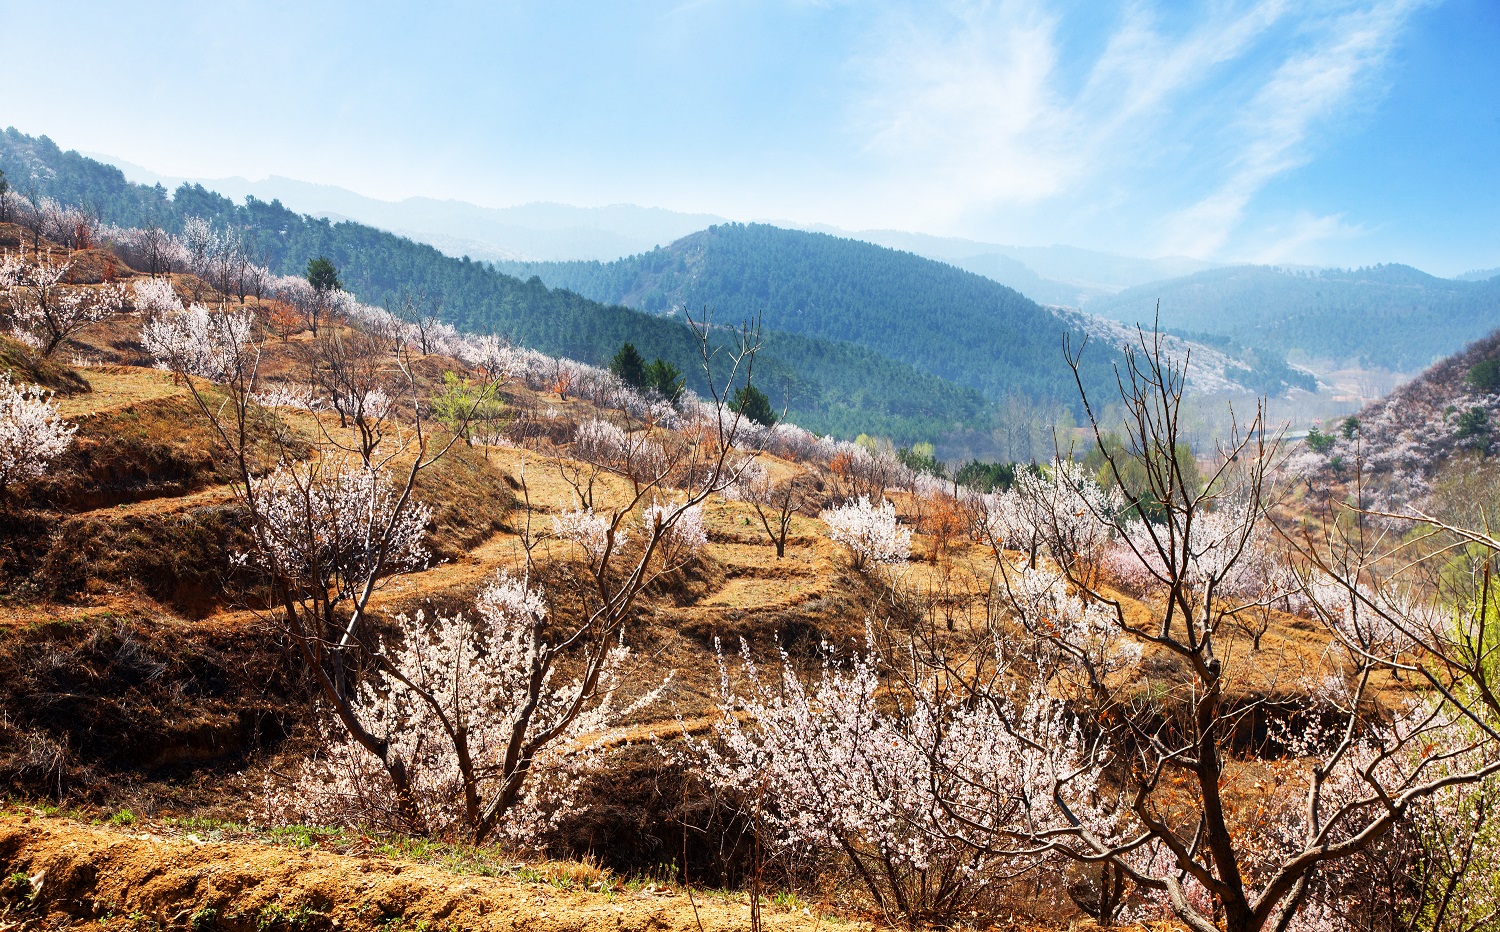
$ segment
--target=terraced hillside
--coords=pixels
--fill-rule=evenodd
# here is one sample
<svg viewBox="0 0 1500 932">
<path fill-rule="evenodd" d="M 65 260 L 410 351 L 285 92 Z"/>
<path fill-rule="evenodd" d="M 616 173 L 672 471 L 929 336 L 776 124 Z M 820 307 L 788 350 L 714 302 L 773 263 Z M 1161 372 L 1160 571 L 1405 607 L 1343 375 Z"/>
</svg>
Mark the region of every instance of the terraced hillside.
<svg viewBox="0 0 1500 932">
<path fill-rule="evenodd" d="M 1020 629 L 1019 608 L 1002 574 L 1049 562 L 992 529 L 1003 500 L 911 471 L 887 451 L 821 439 L 792 427 L 752 428 L 732 444 L 722 438 L 725 407 L 639 396 L 585 368 L 508 350 L 503 363 L 377 342 L 382 319 L 353 312 L 325 319 L 317 336 L 303 326 L 269 327 L 286 310 L 270 300 L 219 295 L 204 281 L 178 274 L 155 280 L 248 321 L 258 390 L 239 445 L 213 431 L 211 415 L 235 404 L 228 380 L 156 369 L 141 336 L 148 320 L 187 321 L 193 312 L 151 312 L 129 304 L 70 339 L 48 360 L 8 340 L 0 353 L 12 378 L 49 385 L 62 417 L 78 429 L 42 477 L 10 491 L 0 518 L 0 776 L 10 796 L 0 823 L 0 924 L 250 929 L 357 928 L 740 928 L 763 901 L 767 928 L 903 921 L 848 860 L 809 858 L 779 843 L 749 795 L 710 781 L 700 755 L 726 724 L 723 690 L 751 682 L 735 650 L 743 639 L 757 661 L 814 679 L 887 637 L 959 651 Z M 400 417 L 428 425 L 420 442 L 391 428 L 389 472 L 442 447 L 449 451 L 417 476 L 412 495 L 431 509 L 419 529 L 426 552 L 419 564 L 373 570 L 369 648 L 418 637 L 408 619 L 475 611 L 476 596 L 500 575 L 525 576 L 555 596 L 544 632 L 588 613 L 589 586 L 611 587 L 586 540 L 563 530 L 581 512 L 622 515 L 634 541 L 649 536 L 640 474 L 593 449 L 609 435 L 754 464 L 764 488 L 793 490 L 783 554 L 771 542 L 776 496 L 757 493 L 749 480 L 703 499 L 701 543 L 674 562 L 619 546 L 651 576 L 621 617 L 630 659 L 614 692 L 626 702 L 669 682 L 659 699 L 576 741 L 589 766 L 568 772 L 570 801 L 520 843 L 469 844 L 455 828 L 397 830 L 301 799 L 311 767 L 334 754 L 336 723 L 275 581 L 253 555 L 262 546 L 234 454 L 247 451 L 252 486 L 277 470 L 329 466 L 359 446 L 360 422 L 343 410 L 305 400 L 336 357 L 375 345 L 359 362 Z M 1217 636 L 1225 703 L 1235 711 L 1228 793 L 1249 814 L 1275 797 L 1290 764 L 1260 755 L 1274 710 L 1301 708 L 1329 646 L 1326 631 L 1289 603 L 1259 606 L 1260 627 L 1226 625 Z M 987 921 L 1058 928 L 1079 920 L 1096 882 L 1047 863 L 1025 881 L 995 881 L 971 907 Z M 1192 674 L 1181 657 L 1149 645 L 1113 678 L 1128 706 L 1170 702 Z M 829 508 L 860 497 L 891 505 L 890 536 L 911 542 L 875 557 L 835 540 Z M 1142 628 L 1162 613 L 1163 598 L 1134 567 L 1097 556 L 1096 591 Z M 73 288 L 128 288 L 152 278 L 103 249 L 76 252 Z M 472 431 L 443 421 L 442 393 L 492 384 L 494 417 Z M 692 494 L 695 478 L 677 474 L 645 487 L 668 501 Z M 1374 675 L 1371 702 L 1398 702 L 1411 684 Z M 582 675 L 565 654 L 559 679 Z"/>
</svg>

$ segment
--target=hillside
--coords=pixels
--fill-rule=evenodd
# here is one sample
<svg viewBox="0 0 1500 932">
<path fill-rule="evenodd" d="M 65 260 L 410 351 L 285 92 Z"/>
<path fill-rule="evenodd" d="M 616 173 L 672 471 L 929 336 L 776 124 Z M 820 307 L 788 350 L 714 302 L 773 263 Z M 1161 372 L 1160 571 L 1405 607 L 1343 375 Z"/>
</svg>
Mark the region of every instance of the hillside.
<svg viewBox="0 0 1500 932">
<path fill-rule="evenodd" d="M 1186 277 L 1145 285 L 1086 302 L 1086 311 L 1128 323 L 1151 321 L 1159 300 L 1162 326 L 1187 333 L 1220 335 L 1255 348 L 1282 354 L 1298 350 L 1310 358 L 1404 372 L 1418 371 L 1489 332 L 1500 318 L 1500 280 L 1466 281 L 1439 279 L 1403 265 L 1384 265 L 1366 269 L 1299 272 L 1263 266 L 1245 266 L 1205 271 Z"/>
<path fill-rule="evenodd" d="M 369 304 L 382 304 L 411 294 L 462 330 L 500 335 L 546 353 L 602 364 L 627 340 L 649 357 L 661 356 L 689 375 L 689 387 L 702 390 L 691 334 L 683 323 L 596 301 L 571 292 L 500 273 L 483 263 L 445 256 L 435 248 L 361 224 L 310 217 L 251 197 L 241 205 L 199 186 L 184 186 L 169 195 L 165 188 L 130 184 L 118 169 L 9 129 L 0 135 L 0 165 L 19 194 L 34 184 L 38 192 L 67 204 L 87 204 L 110 223 L 125 226 L 155 224 L 177 231 L 188 217 L 198 216 L 244 235 L 252 255 L 280 274 L 301 275 L 308 259 L 324 254 L 338 266 L 344 285 Z M 796 421 L 814 430 L 852 436 L 862 432 L 887 435 L 901 442 L 936 438 L 960 424 L 984 423 L 990 414 L 980 393 L 850 341 L 791 329 L 782 332 L 768 316 L 762 381 L 778 408 L 788 403 Z M 715 322 L 733 325 L 762 309 L 752 304 L 715 305 Z M 1045 359 L 1061 361 L 1054 343 Z M 1067 387 L 1053 380 L 1054 391 Z"/>
<path fill-rule="evenodd" d="M 578 862 L 533 868 L 476 860 L 462 866 L 414 864 L 389 845 L 371 849 L 324 832 L 274 841 L 244 833 L 230 841 L 222 824 L 175 820 L 102 827 L 56 817 L 42 810 L 25 809 L 0 816 L 0 860 L 24 878 L 39 877 L 37 902 L 29 906 L 9 889 L 0 890 L 0 902 L 23 905 L 20 916 L 49 928 L 163 928 L 187 918 L 191 928 L 259 932 L 333 929 L 380 932 L 404 928 L 466 929 L 487 932 L 732 932 L 746 927 L 750 917 L 748 896 L 701 892 L 693 900 L 678 886 L 649 882 L 622 883 L 596 867 Z M 825 917 L 808 915 L 795 903 L 784 906 L 767 903 L 761 928 L 778 932 L 814 932 Z M 852 932 L 869 928 L 869 923 L 840 923 Z M 346 840 L 346 852 L 329 844 Z"/>
<path fill-rule="evenodd" d="M 1351 479 L 1357 466 L 1364 466 L 1363 487 L 1373 506 L 1398 512 L 1409 505 L 1419 505 L 1442 483 L 1494 472 L 1492 456 L 1500 447 L 1500 329 L 1428 368 L 1415 378 L 1341 422 L 1324 424 L 1322 444 L 1315 441 L 1299 455 L 1298 468 L 1316 471 L 1331 479 Z M 1495 502 L 1475 501 L 1488 514 Z M 1493 489 L 1479 497 L 1493 497 Z"/>
<path fill-rule="evenodd" d="M 930 374 L 972 388 L 997 401 L 1009 394 L 1072 400 L 1074 379 L 1062 360 L 1061 345 L 1065 333 L 1077 342 L 1082 333 L 1015 291 L 979 275 L 911 254 L 848 239 L 757 224 L 725 224 L 683 238 L 669 246 L 611 263 L 508 263 L 499 267 L 598 299 L 664 315 L 708 304 L 733 317 L 762 312 L 768 326 L 809 337 L 857 343 Z M 1083 377 L 1092 391 L 1110 384 L 1114 350 L 1103 348 L 1087 357 Z"/>
<path fill-rule="evenodd" d="M 33 299 L 19 282 L 66 253 L 56 307 L 123 298 L 55 348 L 0 339 L 0 363 L 11 377 L 56 387 L 27 423 L 49 422 L 40 466 L 0 493 L 0 788 L 0 921 L 12 924 L 281 932 L 414 928 L 741 929 L 758 903 L 772 929 L 868 921 L 890 927 L 1077 928 L 1094 921 L 1156 923 L 1175 908 L 1159 890 L 1038 855 L 1035 840 L 1070 830 L 1072 813 L 1128 820 L 1135 795 L 1109 747 L 1164 721 L 1188 721 L 1204 694 L 1223 712 L 1209 751 L 1223 764 L 1193 789 L 1223 802 L 1225 847 L 1256 869 L 1306 810 L 1288 790 L 1307 768 L 1264 735 L 1328 710 L 1308 690 L 1337 682 L 1348 659 L 1301 598 L 1262 598 L 1283 554 L 1269 535 L 1242 544 L 1244 574 L 1207 561 L 1168 572 L 1202 599 L 1218 647 L 1212 664 L 1156 634 L 1173 584 L 1130 548 L 1129 472 L 1099 485 L 1087 464 L 982 470 L 986 492 L 919 471 L 932 465 L 874 443 L 836 442 L 787 425 L 756 427 L 696 397 L 653 403 L 601 371 L 452 333 L 431 349 L 402 320 L 353 301 L 314 318 L 276 298 L 222 294 L 198 275 L 144 271 L 111 247 L 20 249 L 18 228 L 7 224 L 6 320 L 28 328 Z M 1349 721 L 1374 728 L 1417 687 L 1372 667 Z M 954 839 L 946 819 L 955 792 L 984 803 L 975 841 Z M 1391 897 L 1332 879 L 1317 896 L 1373 914 Z M 990 861 L 976 841 L 1020 838 L 1031 848 Z M 935 720 L 952 755 L 929 757 L 924 730 Z M 1172 458 L 1149 458 L 1157 476 L 1197 474 Z M 1187 808 L 1197 802 L 1173 786 L 1156 799 Z M 1218 605 L 1244 615 L 1219 626 Z"/>
</svg>

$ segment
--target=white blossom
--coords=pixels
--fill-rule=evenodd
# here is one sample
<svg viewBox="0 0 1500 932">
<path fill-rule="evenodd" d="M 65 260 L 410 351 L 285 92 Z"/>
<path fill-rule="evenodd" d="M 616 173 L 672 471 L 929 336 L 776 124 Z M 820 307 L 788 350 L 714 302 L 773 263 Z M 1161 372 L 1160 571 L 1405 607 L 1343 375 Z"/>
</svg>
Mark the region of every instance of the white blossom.
<svg viewBox="0 0 1500 932">
<path fill-rule="evenodd" d="M 224 381 L 234 375 L 242 365 L 245 345 L 250 339 L 254 321 L 250 311 L 212 310 L 200 304 L 195 304 L 187 310 L 148 319 L 143 328 L 142 343 L 162 368 L 216 382 Z"/>
<path fill-rule="evenodd" d="M 894 505 L 882 499 L 878 507 L 862 496 L 856 500 L 822 512 L 820 516 L 828 526 L 830 538 L 848 548 L 857 567 L 862 568 L 871 564 L 886 566 L 903 563 L 910 557 L 911 530 L 898 527 Z"/>
<path fill-rule="evenodd" d="M 65 341 L 93 324 L 107 319 L 120 311 L 124 301 L 124 289 L 121 285 L 77 286 L 68 284 L 66 280 L 72 268 L 70 261 L 55 263 L 49 254 L 34 254 L 29 260 L 20 255 L 7 254 L 0 261 L 0 288 L 9 303 L 10 331 L 13 337 L 43 357 L 48 356 Z"/>
<path fill-rule="evenodd" d="M 148 278 L 135 281 L 132 285 L 135 307 L 137 311 L 150 315 L 161 315 L 183 311 L 183 306 L 169 278 Z"/>
<path fill-rule="evenodd" d="M 252 400 L 263 407 L 282 407 L 306 410 L 318 410 L 322 405 L 322 401 L 318 396 L 314 387 L 304 383 L 276 383 L 252 395 Z"/>
<path fill-rule="evenodd" d="M 659 545 L 669 565 L 681 563 L 707 545 L 707 535 L 704 526 L 701 505 L 695 505 L 683 510 L 669 526 L 662 527 L 681 506 L 659 502 L 654 502 L 643 509 L 641 519 L 643 530 L 647 537 L 659 533 L 661 537 Z"/>
<path fill-rule="evenodd" d="M 431 560 L 423 540 L 432 512 L 425 506 L 408 502 L 402 505 L 398 492 L 383 473 L 348 458 L 285 464 L 252 482 L 250 492 L 263 525 L 254 560 L 292 586 L 334 593 L 335 601 L 355 596 L 366 580 L 390 572 L 423 568 Z"/>
<path fill-rule="evenodd" d="M 67 449 L 77 428 L 60 417 L 57 406 L 44 391 L 33 385 L 14 385 L 8 373 L 0 373 L 0 494 L 12 484 L 42 476 L 53 460 Z"/>
<path fill-rule="evenodd" d="M 526 580 L 502 574 L 478 594 L 474 613 L 399 618 L 400 640 L 387 646 L 388 661 L 397 675 L 376 676 L 361 686 L 359 704 L 368 731 L 386 736 L 411 775 L 416 808 L 425 824 L 414 826 L 402 823 L 378 760 L 333 723 L 327 753 L 305 771 L 292 796 L 273 794 L 266 802 L 272 818 L 308 819 L 421 830 L 439 837 L 460 837 L 472 831 L 476 814 L 468 808 L 456 734 L 462 728 L 462 745 L 472 764 L 472 789 L 483 799 L 494 793 L 506 777 L 506 755 L 517 723 L 524 718 L 529 733 L 560 732 L 532 758 L 524 795 L 500 827 L 501 837 L 517 845 L 537 844 L 541 834 L 572 810 L 581 776 L 598 765 L 602 747 L 620 736 L 615 724 L 659 699 L 666 682 L 628 703 L 621 701 L 622 674 L 631 652 L 621 643 L 606 652 L 595 692 L 581 713 L 569 719 L 583 684 L 558 676 L 556 666 L 549 667 L 539 686 L 532 681 L 535 658 L 551 649 L 542 636 L 549 613 L 544 593 Z"/>
<path fill-rule="evenodd" d="M 566 510 L 553 518 L 554 535 L 559 538 L 577 544 L 596 562 L 604 556 L 612 541 L 615 548 L 624 544 L 629 538 L 629 531 L 623 527 L 616 528 L 611 534 L 611 520 L 589 508 L 582 508 L 574 510 Z"/>
</svg>

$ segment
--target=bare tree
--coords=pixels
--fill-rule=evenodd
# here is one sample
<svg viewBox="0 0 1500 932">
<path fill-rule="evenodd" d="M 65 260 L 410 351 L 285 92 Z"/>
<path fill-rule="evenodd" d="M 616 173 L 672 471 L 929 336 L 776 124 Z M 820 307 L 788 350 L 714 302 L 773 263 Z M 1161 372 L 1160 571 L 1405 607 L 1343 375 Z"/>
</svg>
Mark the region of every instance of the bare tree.
<svg viewBox="0 0 1500 932">
<path fill-rule="evenodd" d="M 42 195 L 34 178 L 29 180 L 21 190 L 22 202 L 20 206 L 19 217 L 21 225 L 31 233 L 33 251 L 40 249 L 40 242 L 47 224 L 47 215 L 44 209 L 44 202 L 49 200 Z"/>
<path fill-rule="evenodd" d="M 417 346 L 422 355 L 427 355 L 435 351 L 433 339 L 439 329 L 441 302 L 440 298 L 432 298 L 406 290 L 400 297 L 397 309 L 391 312 L 392 316 L 408 324 L 415 334 Z"/>
<path fill-rule="evenodd" d="M 1500 539 L 1424 514 L 1374 515 L 1350 504 L 1317 529 L 1274 528 L 1267 507 L 1278 500 L 1279 439 L 1265 429 L 1262 410 L 1224 442 L 1202 482 L 1178 454 L 1186 364 L 1166 359 L 1160 337 L 1141 332 L 1120 373 L 1125 441 L 1111 442 L 1082 381 L 1077 353 L 1065 344 L 1107 473 L 1154 503 L 1149 515 L 1070 479 L 1037 496 L 1030 517 L 1052 560 L 1013 558 L 997 545 L 997 576 L 1009 610 L 969 632 L 871 636 L 871 656 L 804 701 L 790 672 L 778 697 L 726 697 L 724 733 L 734 739 L 742 712 L 750 728 L 727 776 L 736 785 L 771 774 L 789 798 L 830 807 L 797 830 L 825 842 L 842 821 L 859 837 L 887 836 L 878 850 L 900 853 L 939 842 L 1028 869 L 1062 858 L 1089 881 L 1075 901 L 1108 923 L 1129 891 L 1167 909 L 1195 932 L 1284 932 L 1303 919 L 1342 929 L 1369 860 L 1385 857 L 1394 832 L 1421 816 L 1459 842 L 1500 767 L 1500 700 L 1495 681 L 1500 608 L 1492 584 Z M 1282 670 L 1303 697 L 1300 708 L 1275 708 L 1231 694 L 1239 671 L 1222 643 L 1240 616 L 1286 594 L 1265 592 L 1251 571 L 1273 529 L 1298 555 L 1295 599 L 1321 627 L 1328 649 L 1315 671 Z M 1098 540 L 1101 528 L 1150 581 L 1142 603 L 1124 603 L 1069 540 Z M 1378 687 L 1397 674 L 1422 686 L 1410 703 L 1393 707 Z M 878 816 L 842 802 L 871 779 L 885 786 L 859 796 L 892 801 Z M 1265 761 L 1248 761 L 1236 737 L 1252 733 L 1263 728 Z M 1455 570 L 1451 557 L 1460 547 L 1470 560 Z M 871 701 L 885 676 L 887 700 Z"/>
<path fill-rule="evenodd" d="M 732 490 L 733 496 L 749 503 L 754 510 L 768 538 L 775 547 L 777 559 L 784 558 L 793 518 L 803 506 L 806 496 L 807 479 L 800 475 L 788 476 L 778 481 L 772 478 L 768 471 L 758 464 L 746 467 L 740 484 Z"/>
<path fill-rule="evenodd" d="M 1153 521 L 1139 520 L 1128 509 L 1094 512 L 1155 580 L 1161 596 L 1153 619 L 1143 621 L 1071 563 L 1057 564 L 1067 586 L 1081 595 L 1080 625 L 1092 617 L 1092 634 L 1058 623 L 1055 592 L 1039 602 L 1018 571 L 1007 570 L 1007 580 L 1039 666 L 1068 687 L 1071 701 L 1096 726 L 1091 762 L 1074 774 L 1058 773 L 1054 799 L 1064 812 L 1062 785 L 1091 771 L 1119 787 L 1120 807 L 1109 830 L 1070 816 L 1065 826 L 1026 837 L 1028 843 L 1084 863 L 1106 864 L 1146 890 L 1162 891 L 1179 918 L 1197 932 L 1284 930 L 1317 892 L 1343 860 L 1368 849 L 1405 817 L 1413 805 L 1449 786 L 1480 781 L 1500 769 L 1493 723 L 1500 708 L 1491 698 L 1485 665 L 1432 624 L 1432 607 L 1409 589 L 1383 593 L 1367 576 L 1371 563 L 1345 539 L 1302 548 L 1309 567 L 1301 586 L 1342 654 L 1302 722 L 1279 731 L 1285 748 L 1306 762 L 1303 807 L 1286 807 L 1275 841 L 1235 826 L 1227 793 L 1235 774 L 1230 739 L 1249 711 L 1227 701 L 1227 670 L 1217 647 L 1224 627 L 1256 600 L 1232 597 L 1259 528 L 1264 527 L 1279 443 L 1265 428 L 1262 410 L 1226 440 L 1205 483 L 1195 483 L 1178 458 L 1185 365 L 1166 359 L 1159 335 L 1140 333 L 1139 346 L 1128 350 L 1120 383 L 1126 418 L 1126 449 L 1112 448 L 1083 386 L 1078 353 L 1068 353 L 1107 471 L 1123 486 L 1126 456 L 1133 457 L 1160 512 Z M 1136 703 L 1089 642 L 1149 648 L 1179 663 L 1184 682 L 1157 705 Z M 1380 672 L 1399 668 L 1426 678 L 1433 700 L 1384 722 L 1369 713 L 1373 681 Z M 1454 732 L 1459 723 L 1472 724 L 1478 732 Z M 1072 507 L 1095 509 L 1079 494 Z M 1442 748 L 1431 758 L 1421 748 Z"/>
</svg>

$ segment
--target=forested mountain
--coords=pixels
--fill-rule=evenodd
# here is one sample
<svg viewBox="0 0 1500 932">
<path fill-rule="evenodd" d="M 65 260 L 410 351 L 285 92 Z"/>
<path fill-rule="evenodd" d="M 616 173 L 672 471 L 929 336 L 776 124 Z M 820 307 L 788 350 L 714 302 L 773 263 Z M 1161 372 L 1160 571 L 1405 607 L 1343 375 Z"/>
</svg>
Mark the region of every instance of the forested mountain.
<svg viewBox="0 0 1500 932">
<path fill-rule="evenodd" d="M 336 223 L 291 212 L 279 203 L 248 198 L 243 205 L 198 186 L 182 186 L 175 192 L 129 183 L 118 169 L 60 148 L 45 137 L 33 138 L 8 128 L 0 137 L 0 169 L 6 172 L 14 197 L 33 192 L 97 211 L 106 222 L 124 226 L 155 224 L 176 231 L 187 217 L 198 216 L 242 232 L 256 257 L 282 274 L 300 274 L 310 257 L 327 256 L 338 266 L 345 286 L 369 303 L 379 303 L 407 291 L 438 304 L 443 318 L 465 330 L 500 333 L 525 346 L 594 363 L 603 363 L 628 339 L 649 358 L 660 356 L 699 380 L 692 337 L 682 322 L 593 301 L 572 292 L 504 274 L 483 263 L 446 257 L 433 247 L 353 222 Z M 900 442 L 935 438 L 961 424 L 985 423 L 989 408 L 977 391 L 948 382 L 856 344 L 800 333 L 776 332 L 766 332 L 766 350 L 757 364 L 758 379 L 778 408 L 788 399 L 795 420 L 811 429 L 849 435 L 864 432 L 887 434 Z M 714 319 L 729 325 L 760 308 L 739 303 L 718 306 Z M 689 384 L 701 390 L 701 380 Z"/>
<path fill-rule="evenodd" d="M 1245 266 L 1207 271 L 1090 300 L 1085 307 L 1091 313 L 1130 323 L 1151 321 L 1159 299 L 1161 325 L 1185 332 L 1222 335 L 1248 346 L 1279 352 L 1301 350 L 1313 357 L 1405 372 L 1417 371 L 1491 331 L 1500 319 L 1500 278 L 1473 282 L 1437 278 L 1403 265 L 1383 265 L 1365 269 L 1300 272 L 1261 266 Z"/>
<path fill-rule="evenodd" d="M 1056 399 L 1076 396 L 1076 387 L 1060 351 L 1065 333 L 1078 340 L 1081 332 L 1017 292 L 984 277 L 916 255 L 853 240 L 759 224 L 723 224 L 686 237 L 669 246 L 610 263 L 508 263 L 500 267 L 521 276 L 537 275 L 549 285 L 571 289 L 594 299 L 666 314 L 706 304 L 733 318 L 761 312 L 768 327 L 812 337 L 857 343 L 931 374 L 978 390 L 994 401 L 1012 393 Z M 1112 385 L 1110 365 L 1118 356 L 1112 347 L 1092 347 L 1085 361 L 1085 381 L 1091 388 Z"/>
</svg>

